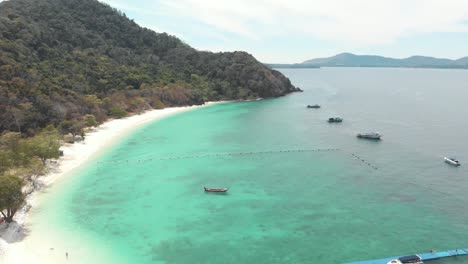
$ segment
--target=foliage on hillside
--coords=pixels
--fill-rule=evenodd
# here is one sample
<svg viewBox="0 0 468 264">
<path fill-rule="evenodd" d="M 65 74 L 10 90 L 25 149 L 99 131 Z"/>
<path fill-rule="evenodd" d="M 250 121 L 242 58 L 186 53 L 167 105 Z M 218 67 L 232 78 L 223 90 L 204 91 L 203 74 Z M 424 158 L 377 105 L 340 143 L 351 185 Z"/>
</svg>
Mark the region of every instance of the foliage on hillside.
<svg viewBox="0 0 468 264">
<path fill-rule="evenodd" d="M 178 39 L 165 33 L 159 34 L 139 26 L 120 12 L 95 0 L 15 0 L 0 3 L 0 131 L 15 131 L 31 135 L 50 124 L 57 127 L 78 129 L 86 120 L 85 115 L 92 115 L 99 123 L 110 117 L 122 117 L 131 112 L 139 112 L 149 108 L 162 108 L 168 106 L 199 104 L 209 100 L 240 99 L 281 96 L 296 90 L 289 80 L 280 73 L 263 65 L 250 55 L 243 52 L 221 53 L 199 52 Z"/>
<path fill-rule="evenodd" d="M 44 171 L 46 160 L 51 159 L 56 159 L 59 157 L 60 139 L 58 131 L 51 126 L 49 126 L 36 134 L 34 137 L 26 138 L 22 138 L 21 134 L 17 132 L 7 132 L 0 136 L 0 176 L 6 174 L 18 176 L 22 178 L 26 178 L 31 175 L 36 174 L 40 174 Z"/>
<path fill-rule="evenodd" d="M 23 184 L 23 180 L 17 177 L 8 175 L 6 176 L 0 177 L 0 214 L 7 223 L 12 222 L 14 216 L 18 210 L 24 204 L 25 200 L 25 195 L 22 191 Z"/>
<path fill-rule="evenodd" d="M 39 188 L 37 178 L 43 174 L 46 170 L 46 161 L 49 159 L 56 159 L 59 157 L 60 139 L 60 135 L 56 129 L 49 125 L 48 127 L 39 132 L 35 136 L 28 138 L 23 138 L 19 132 L 7 132 L 0 136 L 0 214 L 7 222 L 11 222 L 16 212 L 23 204 L 25 199 L 25 195 Z"/>
</svg>

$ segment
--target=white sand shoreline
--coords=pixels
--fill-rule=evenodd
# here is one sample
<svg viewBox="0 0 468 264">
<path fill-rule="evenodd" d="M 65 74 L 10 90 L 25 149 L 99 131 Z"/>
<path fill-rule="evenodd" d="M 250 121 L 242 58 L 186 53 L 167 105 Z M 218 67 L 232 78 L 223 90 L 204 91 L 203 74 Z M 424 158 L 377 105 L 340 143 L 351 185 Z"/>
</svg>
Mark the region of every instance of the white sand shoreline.
<svg viewBox="0 0 468 264">
<path fill-rule="evenodd" d="M 84 141 L 79 143 L 62 145 L 61 149 L 65 155 L 59 159 L 55 168 L 51 168 L 51 172 L 40 178 L 41 182 L 47 187 L 51 185 L 58 180 L 70 175 L 74 170 L 90 161 L 95 156 L 133 131 L 145 124 L 177 113 L 202 107 L 202 106 L 193 106 L 189 107 L 180 107 L 168 108 L 157 110 L 150 110 L 139 115 L 135 115 L 121 119 L 115 119 L 104 123 L 93 131 L 87 134 Z M 34 249 L 34 243 L 26 243 L 23 241 L 34 235 L 34 230 L 28 230 L 28 234 L 25 238 L 24 231 L 25 227 L 28 226 L 27 216 L 30 208 L 34 208 L 39 205 L 38 198 L 42 192 L 38 191 L 28 196 L 27 201 L 27 205 L 14 217 L 17 223 L 8 225 L 4 224 L 0 224 L 0 263 L 6 264 L 11 263 L 62 263 L 64 259 L 55 260 L 39 255 Z M 37 243 L 41 243 L 41 239 L 36 239 Z M 213 103 L 207 103 L 205 106 Z"/>
</svg>

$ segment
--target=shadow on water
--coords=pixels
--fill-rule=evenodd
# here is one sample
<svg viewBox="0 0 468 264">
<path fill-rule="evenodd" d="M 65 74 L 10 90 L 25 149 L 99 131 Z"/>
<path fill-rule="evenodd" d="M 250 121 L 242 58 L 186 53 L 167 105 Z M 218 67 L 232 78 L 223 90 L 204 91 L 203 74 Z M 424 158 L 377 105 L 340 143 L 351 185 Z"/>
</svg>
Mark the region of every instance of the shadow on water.
<svg viewBox="0 0 468 264">
<path fill-rule="evenodd" d="M 227 192 L 206 192 L 205 190 L 205 195 L 209 195 L 220 196 L 227 196 L 230 194 Z"/>
</svg>

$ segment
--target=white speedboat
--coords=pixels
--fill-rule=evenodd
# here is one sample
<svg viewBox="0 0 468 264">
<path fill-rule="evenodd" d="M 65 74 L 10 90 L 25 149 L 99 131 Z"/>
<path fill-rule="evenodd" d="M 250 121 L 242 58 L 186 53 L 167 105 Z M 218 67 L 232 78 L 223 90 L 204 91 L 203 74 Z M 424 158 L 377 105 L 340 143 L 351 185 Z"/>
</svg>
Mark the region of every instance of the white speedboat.
<svg viewBox="0 0 468 264">
<path fill-rule="evenodd" d="M 387 264 L 407 264 L 411 263 L 412 264 L 424 264 L 421 257 L 418 255 L 411 255 L 407 256 L 404 256 L 400 257 L 397 259 L 389 261 Z"/>
<path fill-rule="evenodd" d="M 381 139 L 382 135 L 380 133 L 376 132 L 370 132 L 366 133 L 361 133 L 357 134 L 358 139 L 359 138 L 376 139 Z"/>
<path fill-rule="evenodd" d="M 445 162 L 452 165 L 456 166 L 460 166 L 461 165 L 459 161 L 455 158 L 452 158 L 444 157 Z"/>
</svg>

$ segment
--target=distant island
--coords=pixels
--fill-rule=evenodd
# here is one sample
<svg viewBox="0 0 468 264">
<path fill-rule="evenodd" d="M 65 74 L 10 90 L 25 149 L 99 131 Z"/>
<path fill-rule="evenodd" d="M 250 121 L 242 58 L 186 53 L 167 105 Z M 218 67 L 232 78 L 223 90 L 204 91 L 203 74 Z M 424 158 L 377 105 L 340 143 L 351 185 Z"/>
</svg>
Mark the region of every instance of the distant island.
<svg viewBox="0 0 468 264">
<path fill-rule="evenodd" d="M 464 57 L 456 60 L 423 56 L 413 56 L 402 59 L 391 58 L 373 55 L 358 55 L 350 53 L 342 53 L 331 57 L 311 59 L 297 64 L 265 64 L 268 66 L 274 68 L 307 68 L 330 67 L 392 67 L 415 68 L 443 68 L 464 69 L 468 69 L 468 57 Z"/>
</svg>

